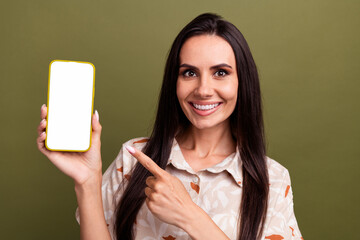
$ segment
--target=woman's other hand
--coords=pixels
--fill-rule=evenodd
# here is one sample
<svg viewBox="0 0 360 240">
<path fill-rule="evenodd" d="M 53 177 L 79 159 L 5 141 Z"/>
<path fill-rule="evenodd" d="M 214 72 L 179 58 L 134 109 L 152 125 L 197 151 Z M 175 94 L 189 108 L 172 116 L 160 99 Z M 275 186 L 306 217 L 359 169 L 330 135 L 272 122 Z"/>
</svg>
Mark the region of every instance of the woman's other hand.
<svg viewBox="0 0 360 240">
<path fill-rule="evenodd" d="M 158 218 L 162 221 L 176 226 L 181 228 L 189 234 L 191 238 L 195 240 L 200 239 L 217 239 L 215 240 L 229 239 L 222 231 L 202 209 L 193 202 L 189 194 L 180 180 L 159 167 L 153 160 L 140 151 L 127 145 L 127 150 L 148 170 L 154 175 L 149 177 L 146 180 L 147 187 L 145 188 L 146 202 L 149 210 Z"/>
<path fill-rule="evenodd" d="M 192 200 L 189 194 L 180 180 L 159 167 L 153 160 L 137 149 L 127 146 L 127 150 L 148 170 L 154 175 L 149 177 L 146 180 L 146 184 L 145 193 L 147 197 L 146 202 L 149 210 L 158 218 L 162 221 L 184 229 L 186 224 L 190 221 L 196 209 L 198 207 Z"/>
<path fill-rule="evenodd" d="M 102 172 L 101 151 L 101 142 L 100 140 L 102 127 L 99 122 L 97 111 L 93 114 L 92 119 L 92 125 L 91 146 L 89 150 L 85 152 L 74 152 L 56 151 L 52 151 L 48 150 L 45 146 L 46 131 L 47 121 L 47 108 L 45 104 L 41 108 L 41 112 L 40 116 L 42 120 L 41 121 L 37 129 L 38 133 L 37 144 L 39 150 L 60 170 L 64 173 L 69 176 L 74 180 L 76 185 L 82 185 L 90 180 L 101 179 Z"/>
</svg>

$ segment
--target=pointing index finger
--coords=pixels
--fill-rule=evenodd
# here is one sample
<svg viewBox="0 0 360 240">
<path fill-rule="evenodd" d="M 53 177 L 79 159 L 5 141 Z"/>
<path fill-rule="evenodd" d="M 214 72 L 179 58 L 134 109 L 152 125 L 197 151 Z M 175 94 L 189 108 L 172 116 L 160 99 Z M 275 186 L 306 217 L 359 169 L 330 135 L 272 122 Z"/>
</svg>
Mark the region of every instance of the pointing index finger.
<svg viewBox="0 0 360 240">
<path fill-rule="evenodd" d="M 150 158 L 142 152 L 130 146 L 125 146 L 125 147 L 129 153 L 135 157 L 143 166 L 153 174 L 156 178 L 161 178 L 164 174 L 168 173 L 161 168 Z"/>
</svg>

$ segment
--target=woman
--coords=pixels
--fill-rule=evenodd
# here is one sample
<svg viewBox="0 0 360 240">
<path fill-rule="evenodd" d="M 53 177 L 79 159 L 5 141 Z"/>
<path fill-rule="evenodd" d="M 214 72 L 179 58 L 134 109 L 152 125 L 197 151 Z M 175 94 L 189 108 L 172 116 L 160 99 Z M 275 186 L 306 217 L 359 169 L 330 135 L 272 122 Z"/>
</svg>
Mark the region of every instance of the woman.
<svg viewBox="0 0 360 240">
<path fill-rule="evenodd" d="M 214 14 L 202 14 L 189 23 L 178 35 L 173 44 L 167 60 L 155 124 L 150 138 L 141 138 L 130 140 L 123 145 L 118 156 L 102 177 L 101 170 L 100 137 L 102 128 L 96 110 L 92 120 L 93 131 L 91 149 L 84 153 L 51 152 L 44 147 L 46 120 L 46 107 L 42 106 L 41 113 L 42 121 L 39 126 L 38 148 L 62 171 L 74 179 L 78 203 L 77 218 L 80 223 L 81 239 L 190 239 L 280 239 L 302 239 L 293 210 L 292 193 L 289 174 L 286 168 L 266 156 L 263 127 L 259 81 L 256 66 L 244 37 L 235 26 Z"/>
</svg>

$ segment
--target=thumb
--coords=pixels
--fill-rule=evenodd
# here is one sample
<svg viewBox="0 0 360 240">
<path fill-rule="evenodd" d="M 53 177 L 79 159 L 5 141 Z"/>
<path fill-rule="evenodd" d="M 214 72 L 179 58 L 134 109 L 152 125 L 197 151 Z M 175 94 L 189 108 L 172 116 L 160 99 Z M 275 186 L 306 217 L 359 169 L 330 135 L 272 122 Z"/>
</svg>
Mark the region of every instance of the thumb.
<svg viewBox="0 0 360 240">
<path fill-rule="evenodd" d="M 95 112 L 92 117 L 92 144 L 94 144 L 98 146 L 100 146 L 100 139 L 101 135 L 102 127 L 99 121 L 99 115 L 96 109 Z"/>
</svg>

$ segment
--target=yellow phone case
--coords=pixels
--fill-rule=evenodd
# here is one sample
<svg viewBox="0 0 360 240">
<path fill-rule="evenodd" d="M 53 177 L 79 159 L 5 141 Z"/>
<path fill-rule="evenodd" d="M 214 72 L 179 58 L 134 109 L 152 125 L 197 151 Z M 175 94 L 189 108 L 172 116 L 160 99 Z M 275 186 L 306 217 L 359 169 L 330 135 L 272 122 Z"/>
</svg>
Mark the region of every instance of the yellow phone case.
<svg viewBox="0 0 360 240">
<path fill-rule="evenodd" d="M 47 120 L 45 146 L 48 150 L 55 151 L 84 152 L 89 150 L 91 146 L 92 126 L 92 120 L 95 89 L 95 66 L 89 62 L 65 60 L 52 60 L 49 66 L 48 90 L 47 99 Z"/>
</svg>

